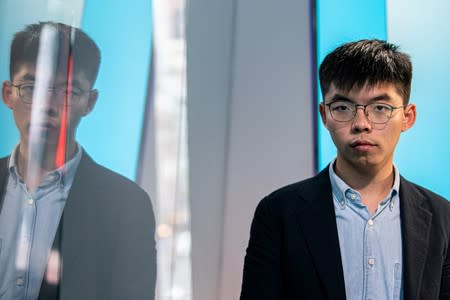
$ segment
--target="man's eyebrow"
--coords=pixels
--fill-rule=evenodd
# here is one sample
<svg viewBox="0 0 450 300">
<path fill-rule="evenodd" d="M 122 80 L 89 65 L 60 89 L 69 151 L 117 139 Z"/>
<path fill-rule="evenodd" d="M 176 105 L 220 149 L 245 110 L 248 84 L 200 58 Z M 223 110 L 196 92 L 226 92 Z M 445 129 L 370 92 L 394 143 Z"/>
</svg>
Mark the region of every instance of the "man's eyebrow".
<svg viewBox="0 0 450 300">
<path fill-rule="evenodd" d="M 392 98 L 389 94 L 385 93 L 381 94 L 370 99 L 370 102 L 383 101 L 381 100 L 387 101 L 391 101 L 392 99 Z"/>
<path fill-rule="evenodd" d="M 24 81 L 35 81 L 35 76 L 29 73 L 27 73 L 25 74 L 19 78 L 19 80 Z"/>
<path fill-rule="evenodd" d="M 385 93 L 378 95 L 370 99 L 369 102 L 375 102 L 384 100 L 385 101 L 391 101 L 392 99 L 392 98 L 389 94 Z M 328 100 L 331 102 L 338 101 L 343 101 L 354 102 L 349 98 L 343 95 L 339 94 L 336 94 Z"/>
<path fill-rule="evenodd" d="M 338 101 L 344 101 L 353 102 L 352 100 L 345 96 L 340 94 L 334 94 L 332 98 L 328 100 L 331 102 Z"/>
<path fill-rule="evenodd" d="M 25 74 L 19 78 L 19 80 L 24 82 L 29 81 L 35 81 L 35 75 L 28 73 Z M 81 85 L 82 86 L 80 81 L 76 79 L 75 78 L 72 82 L 72 86 L 75 88 L 81 89 Z M 65 82 L 61 84 L 68 84 L 68 82 Z M 59 85 L 61 85 L 60 83 Z"/>
<path fill-rule="evenodd" d="M 82 84 L 81 83 L 79 80 L 74 79 L 73 81 L 72 79 L 72 87 L 74 88 L 81 89 Z M 69 83 L 68 81 L 62 81 L 64 82 L 56 83 L 55 86 L 64 86 L 68 87 Z"/>
</svg>

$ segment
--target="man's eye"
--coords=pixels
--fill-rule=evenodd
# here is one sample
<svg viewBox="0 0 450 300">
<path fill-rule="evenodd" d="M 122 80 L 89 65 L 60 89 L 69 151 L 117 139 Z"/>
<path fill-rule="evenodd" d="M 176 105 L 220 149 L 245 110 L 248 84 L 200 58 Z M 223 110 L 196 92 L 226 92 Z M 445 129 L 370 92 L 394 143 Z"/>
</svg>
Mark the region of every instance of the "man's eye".
<svg viewBox="0 0 450 300">
<path fill-rule="evenodd" d="M 375 112 L 385 112 L 389 111 L 389 106 L 383 105 L 375 105 L 373 109 L 374 109 Z"/>
<path fill-rule="evenodd" d="M 34 85 L 22 85 L 21 88 L 21 90 L 25 93 L 29 94 L 33 93 L 34 89 Z"/>
<path fill-rule="evenodd" d="M 74 89 L 72 91 L 72 95 L 78 97 L 82 95 L 82 91 Z"/>
<path fill-rule="evenodd" d="M 334 111 L 341 112 L 345 112 L 350 111 L 350 108 L 348 106 L 344 105 L 339 105 L 335 106 L 331 109 Z"/>
</svg>

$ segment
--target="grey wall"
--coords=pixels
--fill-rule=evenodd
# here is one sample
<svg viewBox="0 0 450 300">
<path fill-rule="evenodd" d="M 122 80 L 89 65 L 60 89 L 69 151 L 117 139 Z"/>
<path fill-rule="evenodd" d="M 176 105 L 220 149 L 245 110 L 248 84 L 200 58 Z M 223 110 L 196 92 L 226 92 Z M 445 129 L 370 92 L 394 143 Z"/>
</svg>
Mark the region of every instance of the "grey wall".
<svg viewBox="0 0 450 300">
<path fill-rule="evenodd" d="M 310 14 L 309 1 L 285 0 L 280 1 L 270 0 L 226 1 L 220 0 L 190 0 L 187 9 L 187 95 L 188 107 L 190 187 L 191 211 L 193 287 L 193 300 L 237 299 L 240 291 L 243 261 L 248 240 L 250 225 L 255 207 L 261 198 L 276 188 L 313 175 L 313 128 L 312 107 L 313 103 L 311 75 Z"/>
<path fill-rule="evenodd" d="M 234 1 L 210 0 L 196 0 L 188 2 L 187 13 L 187 79 L 189 170 L 189 187 L 191 203 L 192 269 L 193 299 L 217 299 L 221 273 L 221 261 L 223 242 L 223 230 L 225 201 L 229 122 L 230 114 L 232 58 L 234 21 Z"/>
</svg>

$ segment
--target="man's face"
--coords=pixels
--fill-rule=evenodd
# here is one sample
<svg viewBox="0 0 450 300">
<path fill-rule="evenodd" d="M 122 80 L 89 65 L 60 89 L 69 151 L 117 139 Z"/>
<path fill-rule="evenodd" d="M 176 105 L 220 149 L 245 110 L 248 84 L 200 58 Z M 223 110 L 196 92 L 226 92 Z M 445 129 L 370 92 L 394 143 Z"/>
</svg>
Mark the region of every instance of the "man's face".
<svg viewBox="0 0 450 300">
<path fill-rule="evenodd" d="M 89 113 L 92 109 L 95 103 L 97 96 L 97 91 L 91 91 L 90 83 L 82 73 L 74 74 L 72 82 L 73 100 L 69 106 L 65 101 L 67 94 L 68 79 L 66 70 L 60 70 L 51 76 L 47 86 L 43 85 L 41 94 L 44 97 L 32 97 L 29 100 L 25 95 L 34 88 L 34 96 L 39 88 L 39 82 L 36 81 L 36 70 L 34 65 L 24 64 L 13 77 L 11 82 L 5 81 L 2 88 L 3 101 L 13 112 L 16 125 L 19 130 L 21 143 L 29 144 L 31 138 L 39 140 L 48 146 L 56 145 L 61 131 L 65 131 L 70 143 L 75 139 L 75 132 L 81 118 Z M 19 87 L 23 88 L 19 93 Z"/>
<path fill-rule="evenodd" d="M 353 88 L 348 92 L 344 92 L 338 89 L 332 84 L 324 99 L 325 104 L 320 104 L 320 111 L 323 123 L 329 131 L 333 141 L 337 148 L 337 158 L 339 162 L 349 167 L 356 169 L 365 170 L 374 168 L 379 170 L 384 167 L 391 167 L 395 147 L 399 139 L 401 132 L 405 131 L 414 125 L 416 114 L 415 106 L 411 104 L 403 108 L 393 110 L 391 118 L 385 124 L 375 124 L 368 119 L 363 110 L 362 107 L 358 107 L 354 119 L 344 122 L 335 121 L 330 112 L 330 108 L 326 104 L 341 100 L 350 102 L 356 104 L 365 105 L 373 103 L 382 104 L 388 104 L 394 107 L 399 107 L 403 105 L 403 99 L 399 94 L 394 84 L 389 83 L 385 83 L 370 87 L 365 85 L 361 88 Z"/>
</svg>

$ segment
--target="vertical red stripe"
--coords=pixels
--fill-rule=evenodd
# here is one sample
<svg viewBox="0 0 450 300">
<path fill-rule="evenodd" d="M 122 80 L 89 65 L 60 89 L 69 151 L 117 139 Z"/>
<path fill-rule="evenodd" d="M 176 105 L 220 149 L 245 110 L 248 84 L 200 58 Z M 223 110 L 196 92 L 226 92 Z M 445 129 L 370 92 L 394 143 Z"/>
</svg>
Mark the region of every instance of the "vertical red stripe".
<svg viewBox="0 0 450 300">
<path fill-rule="evenodd" d="M 64 165 L 66 158 L 67 136 L 67 132 L 70 115 L 70 109 L 72 101 L 72 96 L 73 64 L 73 58 L 71 54 L 69 54 L 68 64 L 67 85 L 67 92 L 65 95 L 60 127 L 56 152 L 56 156 L 55 161 L 57 169 L 58 168 Z"/>
</svg>

